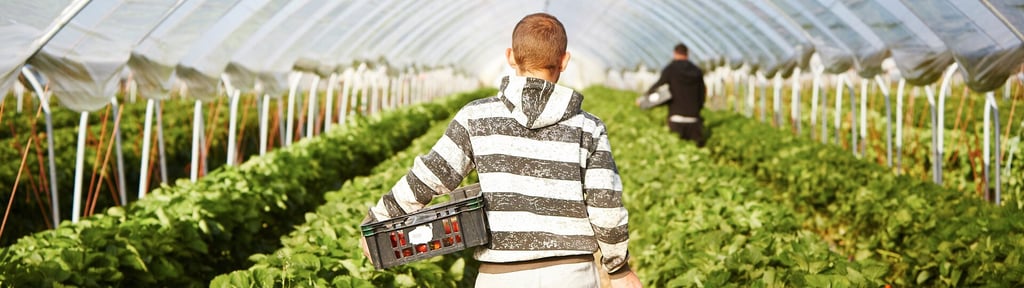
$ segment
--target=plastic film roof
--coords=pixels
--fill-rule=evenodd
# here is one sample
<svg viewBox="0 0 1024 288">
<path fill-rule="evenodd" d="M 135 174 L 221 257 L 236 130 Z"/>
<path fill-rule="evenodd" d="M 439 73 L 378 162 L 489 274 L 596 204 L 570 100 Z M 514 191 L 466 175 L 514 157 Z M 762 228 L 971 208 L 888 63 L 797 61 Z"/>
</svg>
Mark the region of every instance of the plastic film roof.
<svg viewBox="0 0 1024 288">
<path fill-rule="evenodd" d="M 882 72 L 881 61 L 892 58 L 900 75 L 917 86 L 936 82 L 947 65 L 957 62 L 968 86 L 977 92 L 990 91 L 1005 83 L 1006 78 L 1019 70 L 1024 58 L 1024 0 L 756 0 L 712 1 L 605 0 L 583 1 L 570 0 L 480 1 L 458 0 L 421 1 L 289 0 L 10 0 L 0 2 L 0 38 L 6 45 L 0 48 L 0 89 L 6 89 L 26 62 L 45 76 L 62 105 L 85 112 L 104 106 L 128 66 L 144 97 L 162 99 L 181 84 L 187 87 L 191 98 L 212 99 L 224 79 L 242 90 L 261 88 L 274 97 L 284 90 L 289 74 L 300 72 L 328 76 L 367 62 L 375 70 L 394 74 L 445 68 L 478 77 L 486 85 L 509 71 L 504 56 L 515 23 L 527 14 L 545 11 L 558 17 L 567 29 L 572 60 L 562 79 L 573 87 L 605 82 L 608 76 L 639 69 L 658 69 L 670 61 L 672 45 L 681 42 L 690 46 L 692 60 L 708 70 L 719 66 L 786 77 L 797 67 L 821 69 L 828 73 L 855 72 L 866 78 Z M 821 67 L 809 67 L 812 53 L 821 58 Z M 74 16 L 66 26 L 60 15 Z M 85 4 L 76 15 L 75 4 Z"/>
</svg>

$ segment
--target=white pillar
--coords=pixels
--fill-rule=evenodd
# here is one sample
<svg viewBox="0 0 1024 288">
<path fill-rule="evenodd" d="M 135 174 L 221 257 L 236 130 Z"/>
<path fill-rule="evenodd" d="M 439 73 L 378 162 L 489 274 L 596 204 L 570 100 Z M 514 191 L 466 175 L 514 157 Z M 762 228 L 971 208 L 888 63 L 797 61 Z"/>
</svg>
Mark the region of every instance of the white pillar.
<svg viewBox="0 0 1024 288">
<path fill-rule="evenodd" d="M 261 98 L 262 104 L 260 114 L 261 112 L 260 125 L 260 137 L 259 152 L 261 156 L 266 154 L 268 149 L 269 127 L 269 114 L 270 98 L 268 94 L 264 94 Z"/>
<path fill-rule="evenodd" d="M 146 184 L 148 179 L 149 154 L 150 150 L 152 134 L 152 123 L 156 100 L 154 99 L 148 99 L 144 123 L 143 142 L 141 153 L 140 176 L 138 194 L 138 199 L 142 199 L 146 195 L 148 188 Z"/>
<path fill-rule="evenodd" d="M 325 111 L 324 132 L 328 131 L 332 126 L 333 122 L 334 102 L 334 87 L 337 85 L 338 77 L 337 73 L 332 73 L 329 78 L 327 83 L 325 99 Z"/>
<path fill-rule="evenodd" d="M 902 158 L 903 136 L 903 128 L 904 124 L 903 117 L 903 98 L 906 82 L 905 78 L 901 77 L 898 83 L 897 91 L 896 126 L 896 162 L 897 174 L 902 174 Z"/>
<path fill-rule="evenodd" d="M 295 102 L 295 96 L 297 92 L 299 82 L 301 79 L 302 74 L 297 72 L 291 74 L 289 81 L 289 90 L 287 108 L 285 134 L 285 139 L 283 145 L 284 147 L 290 146 L 293 140 L 294 126 Z"/>
<path fill-rule="evenodd" d="M 237 156 L 236 142 L 237 128 L 237 112 L 240 99 L 240 90 L 235 89 L 228 92 L 229 100 L 229 119 L 227 151 L 227 157 L 225 165 L 231 166 L 235 165 Z"/>
<path fill-rule="evenodd" d="M 85 145 L 87 134 L 86 136 L 86 131 L 88 124 L 88 112 L 80 112 L 80 119 L 76 152 L 76 160 L 73 196 L 72 219 L 72 223 L 77 223 L 81 217 L 82 185 L 85 160 L 84 160 L 86 145 Z"/>
<path fill-rule="evenodd" d="M 190 179 L 194 184 L 198 179 L 200 153 L 202 144 L 203 144 L 201 140 L 203 136 L 204 131 L 202 123 L 203 116 L 202 113 L 202 103 L 200 100 L 196 100 L 194 104 L 193 115 L 193 120 L 191 160 Z"/>
<path fill-rule="evenodd" d="M 309 103 L 307 112 L 306 127 L 306 133 L 305 137 L 307 138 L 315 136 L 315 124 L 318 112 L 317 105 L 318 100 L 318 96 L 317 96 L 320 79 L 319 75 L 313 73 L 312 77 L 310 90 L 307 95 Z"/>
</svg>

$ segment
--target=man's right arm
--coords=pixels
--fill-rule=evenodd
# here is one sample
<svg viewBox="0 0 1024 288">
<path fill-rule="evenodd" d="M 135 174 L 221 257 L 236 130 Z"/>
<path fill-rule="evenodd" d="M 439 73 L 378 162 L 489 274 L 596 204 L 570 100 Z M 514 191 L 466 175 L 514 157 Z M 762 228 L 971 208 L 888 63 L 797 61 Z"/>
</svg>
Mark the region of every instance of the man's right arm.
<svg viewBox="0 0 1024 288">
<path fill-rule="evenodd" d="M 652 85 L 644 95 L 648 95 L 656 92 L 660 86 L 667 84 L 670 78 L 669 67 L 665 67 L 662 71 L 660 75 L 659 80 Z"/>
</svg>

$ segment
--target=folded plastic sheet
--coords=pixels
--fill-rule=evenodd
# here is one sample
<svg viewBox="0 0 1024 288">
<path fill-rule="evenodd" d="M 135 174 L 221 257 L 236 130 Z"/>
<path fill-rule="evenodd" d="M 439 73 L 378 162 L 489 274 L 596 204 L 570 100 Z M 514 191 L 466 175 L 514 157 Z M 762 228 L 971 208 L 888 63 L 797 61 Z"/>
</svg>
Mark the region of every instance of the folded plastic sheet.
<svg viewBox="0 0 1024 288">
<path fill-rule="evenodd" d="M 39 0 L 37 1 L 0 1 L 0 43 L 4 43 L 0 47 L 0 102 L 6 94 L 10 86 L 20 73 L 20 69 L 29 57 L 35 52 L 33 43 L 41 40 L 48 29 L 58 24 L 54 22 L 71 1 L 67 0 Z"/>
<path fill-rule="evenodd" d="M 991 91 L 1003 85 L 1008 77 L 1016 71 L 1024 60 L 1024 41 L 1019 33 L 1015 33 L 1016 27 L 1010 26 L 1001 19 L 1012 19 L 996 15 L 991 8 L 980 1 L 914 0 L 904 0 L 903 3 L 934 32 L 951 50 L 970 89 L 977 92 Z M 1022 7 L 1010 5 L 1009 9 L 1000 14 L 1020 13 Z M 1019 20 L 1019 14 L 1008 16 Z"/>
<path fill-rule="evenodd" d="M 774 30 L 775 37 L 781 38 L 782 44 L 787 45 L 793 55 L 785 58 L 794 58 L 795 65 L 807 70 L 811 56 L 814 52 L 814 46 L 802 30 L 791 21 L 787 20 L 783 14 L 769 2 L 763 1 L 746 0 L 739 2 L 750 14 L 758 18 L 761 24 L 766 29 Z M 787 78 L 793 67 L 788 67 L 789 71 L 782 71 Z M 781 39 L 774 39 L 777 43 Z"/>
<path fill-rule="evenodd" d="M 751 72 L 759 69 L 758 56 L 756 52 L 751 50 L 747 42 L 741 37 L 732 31 L 729 30 L 726 23 L 710 15 L 703 6 L 692 2 L 681 1 L 676 3 L 681 5 L 682 9 L 686 14 L 685 18 L 692 19 L 698 26 L 720 36 L 721 42 L 730 53 L 728 60 L 730 66 L 734 69 L 738 69 L 745 64 L 749 66 Z"/>
<path fill-rule="evenodd" d="M 764 62 L 764 74 L 768 77 L 774 77 L 776 73 L 784 77 L 788 77 L 796 66 L 798 61 L 798 55 L 792 44 L 787 42 L 779 32 L 770 25 L 766 23 L 746 6 L 742 3 L 738 1 L 719 1 L 725 14 L 733 16 L 734 21 L 741 25 L 746 35 L 753 36 L 748 39 L 755 40 L 764 53 L 773 57 L 762 57 L 763 61 L 773 61 L 771 62 Z"/>
<path fill-rule="evenodd" d="M 323 29 L 327 29 L 326 24 L 330 21 L 323 21 L 329 15 L 334 15 L 343 2 L 337 1 L 291 1 L 250 37 L 239 51 L 233 57 L 225 71 L 230 77 L 233 84 L 236 88 L 248 91 L 254 88 L 257 83 L 263 87 L 265 93 L 272 95 L 278 95 L 287 88 L 287 79 L 295 60 L 312 42 L 311 35 Z M 275 45 L 265 45 L 272 42 Z"/>
<path fill-rule="evenodd" d="M 152 99 L 167 99 L 177 79 L 174 75 L 174 68 L 195 40 L 240 0 L 193 0 L 184 2 L 145 38 L 132 52 L 128 64 L 134 74 L 134 78 L 138 85 L 140 96 Z"/>
<path fill-rule="evenodd" d="M 849 7 L 850 11 L 868 26 L 889 48 L 893 59 L 902 76 L 908 82 L 915 85 L 925 85 L 930 84 L 938 80 L 945 69 L 954 61 L 952 55 L 938 36 L 900 2 L 883 0 L 843 0 L 843 4 Z"/>
<path fill-rule="evenodd" d="M 812 0 L 801 0 L 811 9 L 817 10 L 823 8 L 823 12 L 815 13 L 815 16 L 827 24 L 830 30 L 844 42 L 854 57 L 854 67 L 862 78 L 871 78 L 882 72 L 881 65 L 882 61 L 889 57 L 889 51 L 883 41 L 861 20 L 844 5 L 837 0 L 817 0 L 822 7 L 813 6 Z"/>
<path fill-rule="evenodd" d="M 45 45 L 41 51 L 28 61 L 32 65 L 49 79 L 52 89 L 60 104 L 74 111 L 94 111 L 108 104 L 117 91 L 120 76 L 129 58 L 132 49 L 175 5 L 177 1 L 169 0 L 149 0 L 111 1 L 92 1 Z"/>
<path fill-rule="evenodd" d="M 286 4 L 289 0 L 245 0 L 238 3 L 207 29 L 191 46 L 177 65 L 175 73 L 178 78 L 187 85 L 190 96 L 206 101 L 216 99 L 221 76 L 232 57 L 253 34 Z M 264 43 L 261 45 L 270 45 L 273 43 Z"/>
<path fill-rule="evenodd" d="M 814 0 L 774 0 L 773 4 L 785 14 L 790 20 L 795 22 L 799 26 L 803 28 L 813 44 L 818 55 L 821 59 L 822 64 L 825 68 L 825 72 L 832 73 L 842 73 L 847 71 L 853 66 L 854 58 L 854 54 L 839 37 L 830 30 L 827 23 L 821 21 L 816 15 L 823 13 L 830 13 Z M 806 4 L 811 7 L 805 7 Z"/>
</svg>

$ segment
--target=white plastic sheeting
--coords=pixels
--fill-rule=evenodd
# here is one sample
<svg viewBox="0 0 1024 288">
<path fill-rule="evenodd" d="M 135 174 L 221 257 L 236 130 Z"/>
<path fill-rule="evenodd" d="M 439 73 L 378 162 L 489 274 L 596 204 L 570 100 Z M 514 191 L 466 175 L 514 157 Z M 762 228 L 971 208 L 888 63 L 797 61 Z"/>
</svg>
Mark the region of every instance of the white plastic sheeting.
<svg viewBox="0 0 1024 288">
<path fill-rule="evenodd" d="M 133 51 L 129 60 L 129 66 L 134 73 L 134 79 L 138 84 L 139 90 L 144 97 L 152 99 L 167 99 L 175 83 L 174 68 L 188 50 L 181 47 L 187 47 L 204 32 L 209 24 L 221 17 L 240 0 L 225 1 L 211 0 L 185 1 L 142 41 Z"/>
<path fill-rule="evenodd" d="M 41 51 L 28 61 L 49 79 L 55 96 L 63 106 L 76 111 L 94 111 L 109 104 L 109 98 L 115 95 L 122 71 L 129 58 L 131 50 L 152 28 L 156 26 L 175 5 L 177 1 L 163 0 L 154 0 L 112 1 L 92 1 L 45 45 Z"/>
<path fill-rule="evenodd" d="M 187 85 L 190 96 L 205 100 L 215 98 L 224 73 L 239 89 L 264 89 L 270 97 L 281 96 L 289 73 L 296 70 L 314 73 L 324 78 L 364 61 L 391 67 L 393 71 L 450 67 L 488 83 L 506 72 L 503 54 L 515 22 L 524 15 L 545 10 L 561 19 L 569 34 L 569 49 L 575 60 L 564 79 L 573 87 L 605 82 L 609 70 L 631 70 L 641 67 L 657 68 L 668 62 L 673 44 L 683 41 L 691 47 L 691 58 L 709 71 L 720 64 L 773 78 L 776 72 L 787 78 L 797 66 L 808 72 L 811 53 L 817 53 L 827 73 L 843 73 L 853 69 L 865 78 L 882 72 L 881 61 L 891 55 L 901 75 L 914 85 L 932 84 L 952 61 L 959 63 L 968 86 L 979 93 L 997 88 L 1021 65 L 1024 19 L 1021 0 L 958 1 L 954 0 L 834 0 L 640 1 L 595 0 L 585 3 L 563 0 L 487 1 L 217 0 L 146 0 L 92 1 L 32 59 L 32 43 L 43 43 L 47 29 L 60 26 L 59 16 L 71 8 L 70 1 L 11 0 L 0 3 L 0 36 L 6 45 L 0 49 L 0 88 L 6 89 L 18 67 L 26 62 L 35 64 L 48 80 L 63 105 L 85 112 L 106 105 L 128 61 L 144 97 L 163 98 L 180 83 Z"/>
<path fill-rule="evenodd" d="M 42 0 L 38 1 L 0 1 L 0 43 L 4 43 L 0 47 L 0 92 L 0 101 L 6 94 L 7 89 L 21 71 L 20 69 L 28 58 L 40 48 L 45 40 L 44 37 L 48 31 L 58 28 L 59 23 L 58 18 L 65 9 L 72 10 L 63 13 L 75 13 L 70 0 Z"/>
</svg>

